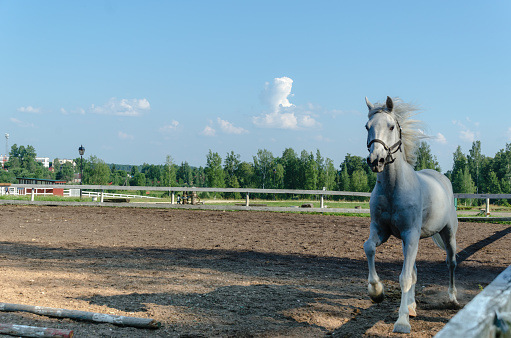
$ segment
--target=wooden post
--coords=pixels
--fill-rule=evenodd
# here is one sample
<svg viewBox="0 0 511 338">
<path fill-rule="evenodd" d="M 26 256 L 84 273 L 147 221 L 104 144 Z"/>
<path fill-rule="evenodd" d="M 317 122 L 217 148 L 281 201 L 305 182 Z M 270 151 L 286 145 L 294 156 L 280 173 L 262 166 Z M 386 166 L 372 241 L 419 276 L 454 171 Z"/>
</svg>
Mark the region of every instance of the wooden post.
<svg viewBox="0 0 511 338">
<path fill-rule="evenodd" d="M 31 193 L 31 201 L 34 201 L 35 199 L 35 190 L 32 186 Z"/>
<path fill-rule="evenodd" d="M 486 200 L 486 217 L 489 217 L 490 215 L 490 200 L 488 197 Z"/>
<path fill-rule="evenodd" d="M 323 193 L 320 197 L 320 207 L 321 209 L 324 208 L 324 197 Z M 323 191 L 327 190 L 326 189 L 326 187 L 323 187 Z"/>
<path fill-rule="evenodd" d="M 249 194 L 247 191 L 246 197 L 246 201 L 245 206 L 248 207 L 249 207 Z"/>
<path fill-rule="evenodd" d="M 104 190 L 101 190 L 101 195 L 100 202 L 103 203 L 104 201 Z"/>
<path fill-rule="evenodd" d="M 44 307 L 19 304 L 0 303 L 0 311 L 11 312 L 16 312 L 16 311 L 33 313 L 50 317 L 67 318 L 86 321 L 106 323 L 109 323 L 120 326 L 127 326 L 148 329 L 159 329 L 162 324 L 150 318 L 142 318 L 122 316 L 104 314 L 91 312 Z"/>
<path fill-rule="evenodd" d="M 37 337 L 68 338 L 72 338 L 74 334 L 72 330 L 59 329 L 51 328 L 37 327 L 21 325 L 11 324 L 7 324 L 0 323 L 0 333 L 10 335 L 25 337 Z"/>
<path fill-rule="evenodd" d="M 171 203 L 172 205 L 175 204 L 175 193 L 173 190 L 171 193 Z"/>
</svg>

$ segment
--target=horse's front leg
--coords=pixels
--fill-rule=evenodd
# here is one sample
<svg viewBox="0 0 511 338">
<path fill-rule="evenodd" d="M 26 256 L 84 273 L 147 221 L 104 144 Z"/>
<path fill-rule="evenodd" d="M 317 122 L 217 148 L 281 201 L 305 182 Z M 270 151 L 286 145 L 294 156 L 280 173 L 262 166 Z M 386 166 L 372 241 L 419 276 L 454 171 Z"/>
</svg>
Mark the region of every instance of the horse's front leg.
<svg viewBox="0 0 511 338">
<path fill-rule="evenodd" d="M 399 310 L 399 317 L 394 326 L 393 332 L 404 333 L 410 333 L 411 327 L 409 321 L 409 315 L 415 315 L 415 300 L 414 298 L 416 278 L 415 262 L 417 254 L 419 241 L 420 237 L 420 233 L 416 231 L 410 231 L 405 234 L 402 234 L 404 259 L 402 271 L 400 277 L 399 277 L 401 289 L 401 302 Z"/>
<path fill-rule="evenodd" d="M 367 259 L 369 269 L 368 286 L 368 292 L 371 298 L 374 302 L 379 303 L 383 301 L 385 296 L 384 291 L 383 285 L 380 281 L 375 268 L 375 259 L 376 247 L 387 241 L 390 235 L 384 231 L 380 229 L 375 222 L 371 222 L 370 230 L 370 234 L 368 240 L 364 244 L 364 249 Z"/>
</svg>

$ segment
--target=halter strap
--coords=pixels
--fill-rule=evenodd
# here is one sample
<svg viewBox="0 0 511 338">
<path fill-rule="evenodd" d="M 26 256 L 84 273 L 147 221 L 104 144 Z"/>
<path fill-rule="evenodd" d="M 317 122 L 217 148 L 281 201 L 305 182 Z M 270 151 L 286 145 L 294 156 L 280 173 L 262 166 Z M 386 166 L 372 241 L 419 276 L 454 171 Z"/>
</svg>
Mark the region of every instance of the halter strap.
<svg viewBox="0 0 511 338">
<path fill-rule="evenodd" d="M 394 163 L 395 159 L 392 155 L 399 151 L 403 152 L 402 151 L 401 144 L 402 146 L 402 130 L 400 125 L 397 119 L 389 113 L 385 111 L 379 111 L 374 114 L 379 113 L 386 113 L 393 117 L 396 122 L 399 129 L 399 139 L 396 143 L 389 147 L 385 142 L 379 139 L 372 139 L 367 145 L 368 151 L 370 151 L 370 146 L 374 143 L 380 143 L 384 148 L 387 152 L 387 155 L 385 159 L 385 164 L 389 164 Z"/>
</svg>

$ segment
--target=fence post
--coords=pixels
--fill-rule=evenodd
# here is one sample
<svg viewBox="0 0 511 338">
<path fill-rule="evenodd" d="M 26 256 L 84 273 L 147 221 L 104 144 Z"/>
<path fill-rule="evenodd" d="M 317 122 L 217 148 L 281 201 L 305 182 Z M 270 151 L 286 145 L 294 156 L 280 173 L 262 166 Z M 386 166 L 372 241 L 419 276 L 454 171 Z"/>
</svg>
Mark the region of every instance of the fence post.
<svg viewBox="0 0 511 338">
<path fill-rule="evenodd" d="M 104 190 L 101 190 L 101 195 L 100 202 L 103 203 L 104 199 Z"/>
<path fill-rule="evenodd" d="M 35 196 L 34 198 L 35 194 L 35 191 L 33 190 L 35 190 L 32 186 L 31 193 L 31 201 L 34 201 L 35 200 Z"/>
<path fill-rule="evenodd" d="M 324 208 L 324 197 L 323 193 L 320 197 L 320 207 L 321 209 Z M 323 191 L 327 190 L 326 189 L 326 187 L 323 187 Z"/>
<path fill-rule="evenodd" d="M 171 204 L 173 205 L 175 202 L 175 193 L 173 190 L 171 193 Z"/>
<path fill-rule="evenodd" d="M 490 199 L 488 198 L 486 198 L 486 217 L 489 217 L 490 215 Z"/>
<path fill-rule="evenodd" d="M 249 205 L 249 194 L 247 191 L 246 196 L 246 202 L 245 206 L 248 207 Z"/>
</svg>

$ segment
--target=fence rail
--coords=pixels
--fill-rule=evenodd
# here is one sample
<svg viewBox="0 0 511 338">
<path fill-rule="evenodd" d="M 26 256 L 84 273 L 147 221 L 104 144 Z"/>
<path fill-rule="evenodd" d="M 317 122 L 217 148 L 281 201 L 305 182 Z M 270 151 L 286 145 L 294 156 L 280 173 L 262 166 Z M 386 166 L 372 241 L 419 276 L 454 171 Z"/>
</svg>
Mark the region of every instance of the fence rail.
<svg viewBox="0 0 511 338">
<path fill-rule="evenodd" d="M 11 187 L 20 188 L 25 188 L 50 189 L 54 188 L 65 189 L 77 189 L 88 190 L 92 190 L 107 191 L 112 190 L 135 191 L 154 191 L 177 192 L 210 192 L 233 193 L 264 194 L 282 194 L 330 196 L 347 196 L 370 197 L 371 193 L 367 192 L 334 191 L 328 190 L 306 190 L 284 189 L 271 189 L 249 188 L 216 188 L 194 187 L 167 187 L 145 186 L 123 186 L 101 185 L 53 185 L 31 184 L 12 184 Z M 479 199 L 511 199 L 511 194 L 475 194 L 455 193 L 454 198 Z M 140 197 L 140 195 L 135 196 Z"/>
</svg>

